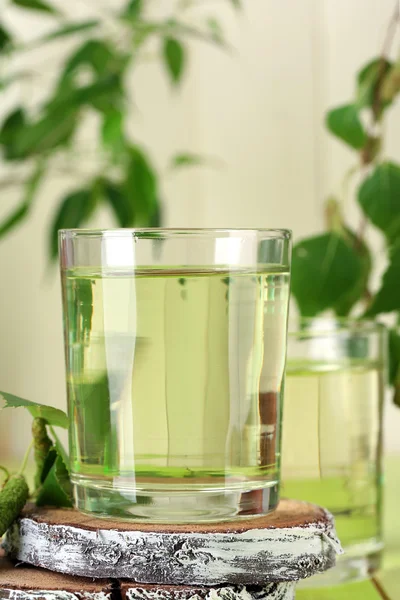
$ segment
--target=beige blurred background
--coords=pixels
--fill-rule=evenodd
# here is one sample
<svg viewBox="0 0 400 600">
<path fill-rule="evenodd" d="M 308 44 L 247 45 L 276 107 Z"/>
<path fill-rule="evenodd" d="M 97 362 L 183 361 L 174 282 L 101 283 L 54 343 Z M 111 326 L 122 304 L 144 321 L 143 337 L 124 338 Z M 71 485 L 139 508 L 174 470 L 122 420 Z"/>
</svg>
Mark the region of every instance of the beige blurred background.
<svg viewBox="0 0 400 600">
<path fill-rule="evenodd" d="M 390 0 L 244 0 L 245 10 L 240 15 L 218 0 L 204 0 L 205 9 L 219 17 L 235 51 L 231 54 L 197 44 L 193 45 L 188 74 L 179 93 L 172 89 L 158 64 L 141 67 L 135 83 L 137 105 L 141 108 L 132 122 L 136 137 L 145 143 L 161 169 L 174 151 L 189 150 L 223 158 L 224 166 L 218 169 L 192 169 L 178 175 L 164 178 L 164 197 L 166 205 L 166 226 L 287 227 L 293 229 L 295 238 L 317 232 L 323 225 L 323 202 L 327 195 L 339 188 L 343 175 L 354 159 L 348 150 L 323 130 L 323 115 L 327 108 L 347 101 L 353 93 L 354 72 L 365 62 L 379 53 L 394 1 Z M 0 243 L 0 389 L 37 401 L 65 408 L 64 365 L 59 274 L 48 266 L 46 231 L 61 193 L 72 185 L 71 179 L 59 176 L 47 181 L 28 221 Z M 0 459 L 10 453 L 21 455 L 26 448 L 29 420 L 3 411 L 0 416 Z M 0 11 L 4 21 L 28 36 L 39 34 L 44 18 L 23 18 L 0 0 Z M 400 452 L 400 411 L 393 408 L 388 400 L 386 415 L 386 443 L 389 452 Z M 53 75 L 65 51 L 53 44 L 50 54 L 28 58 L 37 62 L 44 82 Z M 391 117 L 388 132 L 388 153 L 400 160 L 400 106 Z M 69 0 L 70 15 L 92 14 L 94 0 Z M 17 198 L 14 194 L 1 192 L 0 217 L 12 207 Z M 104 213 L 94 225 L 114 225 L 109 214 Z M 165 11 L 170 0 L 155 0 L 154 11 Z M 0 106 L 0 117 L 7 111 L 12 101 L 11 97 Z M 90 143 L 90 125 L 82 144 Z M 350 218 L 357 224 L 358 216 L 355 210 Z M 21 88 L 14 93 L 25 94 L 31 91 Z M 380 241 L 376 240 L 377 257 L 380 251 Z M 40 98 L 40 87 L 32 92 Z"/>
</svg>

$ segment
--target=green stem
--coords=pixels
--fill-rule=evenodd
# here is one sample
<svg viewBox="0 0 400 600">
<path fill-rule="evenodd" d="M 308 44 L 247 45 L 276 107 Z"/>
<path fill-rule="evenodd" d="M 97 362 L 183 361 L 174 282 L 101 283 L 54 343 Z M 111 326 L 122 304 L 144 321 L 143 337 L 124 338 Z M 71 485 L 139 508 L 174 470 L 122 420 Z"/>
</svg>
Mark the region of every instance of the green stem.
<svg viewBox="0 0 400 600">
<path fill-rule="evenodd" d="M 2 471 L 5 475 L 7 480 L 10 476 L 10 474 L 8 470 L 8 469 L 2 466 L 0 466 L 0 471 Z"/>
<path fill-rule="evenodd" d="M 23 475 L 24 472 L 26 468 L 30 453 L 32 449 L 34 444 L 34 440 L 32 440 L 25 454 L 20 468 L 18 472 L 18 475 Z"/>
</svg>

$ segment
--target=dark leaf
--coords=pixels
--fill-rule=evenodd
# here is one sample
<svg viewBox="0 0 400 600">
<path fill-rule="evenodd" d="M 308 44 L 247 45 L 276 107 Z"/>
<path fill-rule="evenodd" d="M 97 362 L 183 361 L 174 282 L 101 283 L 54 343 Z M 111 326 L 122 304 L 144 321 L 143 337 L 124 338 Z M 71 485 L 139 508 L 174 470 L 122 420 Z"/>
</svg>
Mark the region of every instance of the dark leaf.
<svg viewBox="0 0 400 600">
<path fill-rule="evenodd" d="M 91 66 L 95 71 L 97 75 L 103 75 L 110 72 L 112 70 L 112 66 L 116 63 L 116 58 L 107 43 L 101 40 L 92 39 L 84 42 L 68 59 L 64 68 L 63 77 L 67 77 L 69 75 L 79 67 L 87 65 Z"/>
<path fill-rule="evenodd" d="M 381 100 L 377 97 L 378 89 L 378 85 L 382 82 L 392 66 L 391 62 L 384 58 L 376 58 L 363 67 L 359 72 L 357 76 L 357 83 L 358 87 L 357 92 L 357 105 L 360 107 L 371 107 Z"/>
<path fill-rule="evenodd" d="M 369 249 L 364 241 L 358 239 L 355 233 L 347 228 L 343 231 L 343 236 L 356 251 L 360 259 L 361 269 L 360 277 L 354 282 L 354 286 L 350 289 L 348 293 L 344 294 L 337 303 L 333 307 L 337 316 L 343 317 L 348 316 L 351 310 L 364 295 L 367 288 L 372 266 L 372 261 Z"/>
<path fill-rule="evenodd" d="M 356 105 L 352 104 L 348 104 L 332 110 L 327 113 L 326 118 L 326 124 L 329 130 L 337 137 L 353 148 L 356 149 L 360 149 L 367 143 L 367 136 L 361 123 Z"/>
<path fill-rule="evenodd" d="M 136 19 L 141 15 L 143 8 L 143 0 L 129 0 L 127 5 L 123 11 L 122 16 L 123 17 L 131 19 Z"/>
<path fill-rule="evenodd" d="M 366 316 L 374 316 L 381 313 L 387 313 L 400 310 L 400 244 L 396 244 L 398 245 L 392 250 L 390 258 L 390 263 L 382 278 L 382 283 L 371 304 L 367 311 Z"/>
<path fill-rule="evenodd" d="M 10 46 L 11 42 L 11 37 L 10 35 L 0 23 L 0 53 L 7 49 Z"/>
<path fill-rule="evenodd" d="M 389 381 L 390 385 L 394 385 L 397 379 L 400 379 L 400 329 L 390 329 L 389 332 Z"/>
<path fill-rule="evenodd" d="M 43 153 L 66 144 L 71 140 L 77 124 L 77 114 L 72 112 L 51 111 L 34 123 L 28 124 L 20 130 L 15 140 L 13 147 L 16 156 L 22 158 Z"/>
<path fill-rule="evenodd" d="M 176 84 L 181 80 L 185 64 L 185 49 L 179 40 L 171 37 L 164 38 L 163 47 L 163 53 L 164 63 L 172 82 Z"/>
<path fill-rule="evenodd" d="M 48 34 L 40 40 L 42 42 L 51 41 L 55 39 L 66 37 L 73 34 L 78 33 L 92 29 L 98 26 L 101 23 L 97 20 L 87 20 L 87 21 L 72 23 L 67 23 L 58 29 Z"/>
<path fill-rule="evenodd" d="M 91 84 L 85 86 L 77 87 L 74 82 L 74 78 L 65 78 L 58 87 L 54 96 L 46 108 L 50 115 L 58 115 L 62 112 L 70 113 L 71 117 L 84 105 L 88 105 L 106 114 L 113 110 L 119 110 L 122 103 L 123 93 L 121 82 L 121 78 L 119 74 L 110 74 L 98 78 Z"/>
<path fill-rule="evenodd" d="M 393 401 L 396 406 L 400 407 L 400 331 L 398 328 L 389 330 L 389 346 L 388 350 L 389 364 L 389 382 L 393 389 Z"/>
<path fill-rule="evenodd" d="M 209 18 L 207 21 L 207 25 L 209 29 L 211 35 L 211 39 L 215 42 L 219 44 L 223 44 L 224 42 L 224 38 L 222 29 L 220 23 L 214 18 Z"/>
<path fill-rule="evenodd" d="M 106 113 L 112 109 L 120 106 L 123 96 L 122 76 L 128 62 L 127 57 L 119 54 L 105 42 L 101 40 L 92 39 L 84 42 L 69 58 L 66 63 L 54 97 L 51 103 L 51 107 L 65 107 L 78 106 L 82 104 L 90 104 L 95 108 Z M 79 85 L 77 76 L 81 67 L 90 67 L 93 72 L 93 82 L 83 86 Z"/>
<path fill-rule="evenodd" d="M 112 182 L 106 181 L 104 184 L 104 195 L 108 203 L 114 212 L 117 222 L 120 227 L 131 227 L 135 225 L 135 213 L 131 195 L 126 194 L 121 188 L 120 186 Z"/>
<path fill-rule="evenodd" d="M 35 502 L 37 506 L 52 506 L 69 508 L 73 506 L 72 495 L 72 486 L 69 478 L 69 474 L 61 456 L 57 454 L 57 457 L 47 475 L 36 498 Z"/>
<path fill-rule="evenodd" d="M 36 192 L 44 174 L 44 167 L 41 162 L 36 168 L 26 183 L 25 188 L 25 196 L 23 201 L 17 209 L 2 222 L 0 224 L 0 237 L 2 237 L 22 221 L 28 214 L 32 203 L 35 197 Z"/>
<path fill-rule="evenodd" d="M 121 80 L 118 74 L 110 75 L 101 78 L 91 85 L 76 90 L 74 97 L 74 102 L 77 104 L 86 104 L 91 105 L 97 110 L 104 113 L 108 113 L 112 110 L 119 110 L 122 103 L 123 91 L 121 85 Z"/>
<path fill-rule="evenodd" d="M 5 402 L 2 408 L 18 408 L 22 407 L 28 410 L 33 418 L 41 417 L 50 425 L 68 429 L 68 416 L 62 411 L 53 407 L 29 401 L 8 393 L 0 392 L 0 397 L 2 397 Z"/>
<path fill-rule="evenodd" d="M 63 199 L 54 219 L 50 231 L 51 235 L 50 240 L 50 255 L 54 260 L 58 254 L 58 230 L 68 228 L 79 228 L 90 216 L 94 208 L 94 200 L 92 191 L 88 189 L 83 189 L 69 194 Z"/>
<path fill-rule="evenodd" d="M 42 484 L 45 480 L 53 466 L 57 458 L 57 452 L 56 450 L 52 445 L 44 461 L 41 472 L 40 477 L 40 484 Z"/>
<path fill-rule="evenodd" d="M 394 241 L 400 230 L 400 166 L 390 162 L 386 162 L 377 166 L 374 170 L 364 181 L 360 187 L 358 193 L 358 200 L 365 214 L 375 226 L 382 230 L 390 241 Z"/>
<path fill-rule="evenodd" d="M 334 309 L 349 295 L 363 275 L 363 269 L 361 259 L 350 244 L 342 237 L 332 232 L 306 239 L 296 244 L 293 250 L 292 277 L 292 291 L 302 315 L 307 316 L 314 316 L 329 308 Z"/>
<path fill-rule="evenodd" d="M 17 146 L 18 136 L 23 135 L 26 125 L 26 115 L 23 107 L 19 107 L 12 111 L 6 118 L 2 125 L 0 132 L 0 143 L 3 147 L 4 156 L 6 160 L 12 160 L 20 158 L 16 146 Z"/>
<path fill-rule="evenodd" d="M 47 3 L 43 2 L 43 0 L 12 0 L 13 4 L 22 8 L 30 9 L 49 13 L 54 15 L 58 15 L 59 11 L 54 8 L 54 7 Z"/>
<path fill-rule="evenodd" d="M 51 432 L 52 436 L 54 439 L 56 451 L 63 461 L 66 467 L 68 472 L 69 472 L 69 460 L 68 455 L 63 446 L 59 438 L 53 428 L 54 427 L 50 427 Z"/>
<path fill-rule="evenodd" d="M 130 149 L 129 160 L 128 164 L 124 189 L 127 199 L 133 206 L 135 222 L 136 227 L 141 226 L 146 227 L 151 223 L 158 206 L 158 184 L 157 175 L 144 151 L 136 146 Z"/>
</svg>

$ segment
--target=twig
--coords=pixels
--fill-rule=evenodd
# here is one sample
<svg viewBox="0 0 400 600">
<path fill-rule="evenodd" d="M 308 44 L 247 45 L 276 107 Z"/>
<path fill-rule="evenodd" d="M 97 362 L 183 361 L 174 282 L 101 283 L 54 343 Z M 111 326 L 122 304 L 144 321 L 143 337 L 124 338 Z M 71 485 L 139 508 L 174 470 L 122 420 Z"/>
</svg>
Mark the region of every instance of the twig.
<svg viewBox="0 0 400 600">
<path fill-rule="evenodd" d="M 374 577 L 371 577 L 371 581 L 381 598 L 383 600 L 391 600 L 387 594 L 386 593 L 379 581 Z"/>
</svg>

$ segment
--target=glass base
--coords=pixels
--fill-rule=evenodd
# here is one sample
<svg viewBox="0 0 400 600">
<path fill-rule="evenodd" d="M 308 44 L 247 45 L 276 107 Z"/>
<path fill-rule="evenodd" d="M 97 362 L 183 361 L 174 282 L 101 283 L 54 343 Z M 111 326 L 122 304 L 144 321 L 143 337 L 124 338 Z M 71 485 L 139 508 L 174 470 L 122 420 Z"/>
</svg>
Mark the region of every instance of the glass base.
<svg viewBox="0 0 400 600">
<path fill-rule="evenodd" d="M 80 511 L 105 518 L 116 518 L 124 520 L 166 523 L 191 523 L 225 521 L 263 516 L 276 509 L 279 499 L 279 487 L 277 482 L 269 482 L 261 488 L 248 490 L 205 489 L 189 491 L 140 489 L 136 491 L 130 491 L 112 488 L 104 485 L 104 481 L 83 481 L 79 477 L 79 483 L 74 482 L 75 507 Z"/>
<path fill-rule="evenodd" d="M 298 588 L 318 588 L 328 586 L 334 586 L 342 584 L 364 580 L 380 568 L 383 554 L 383 543 L 378 540 L 372 540 L 367 543 L 344 548 L 345 554 L 338 558 L 336 566 L 326 572 L 314 576 L 299 583 Z"/>
</svg>

